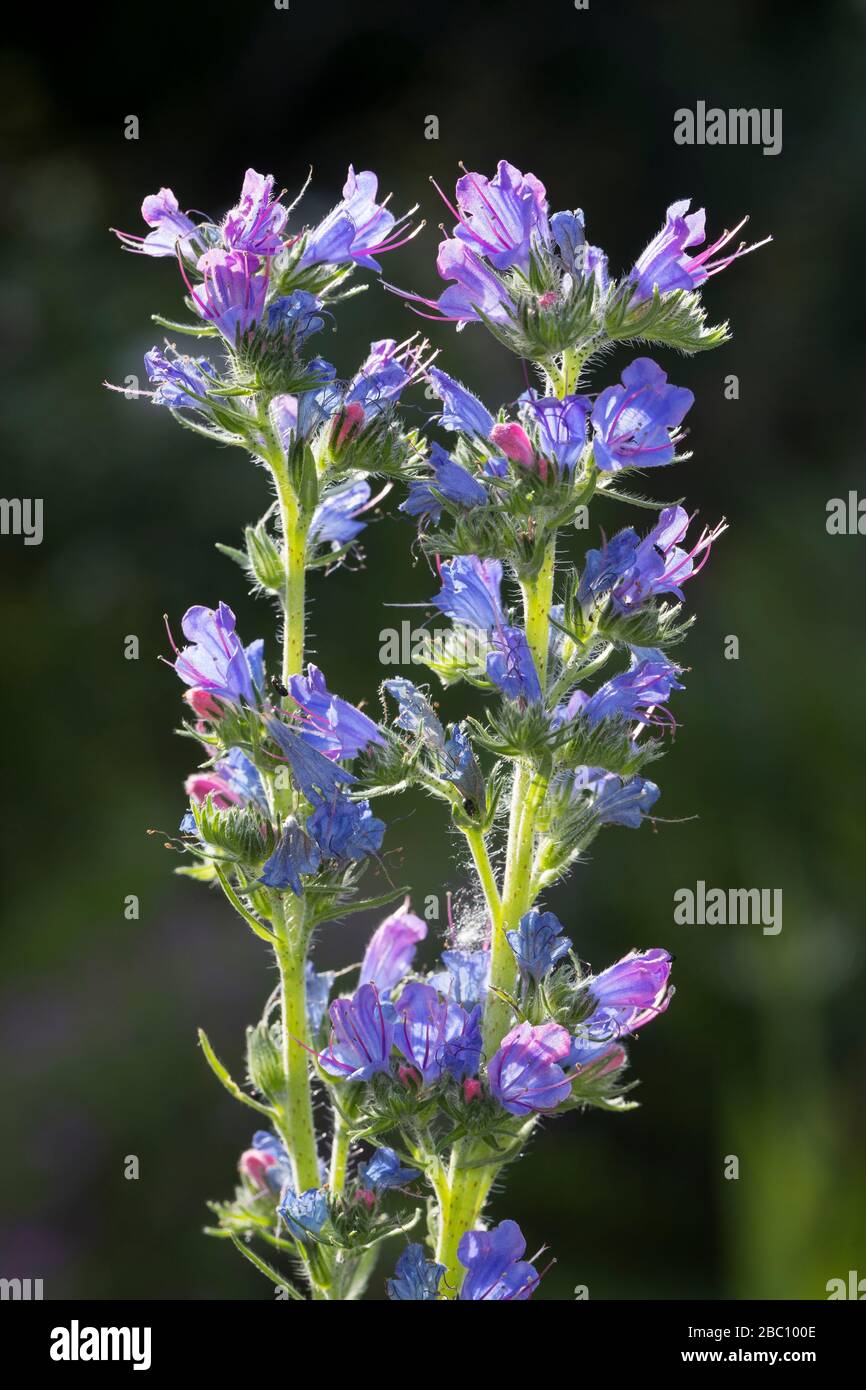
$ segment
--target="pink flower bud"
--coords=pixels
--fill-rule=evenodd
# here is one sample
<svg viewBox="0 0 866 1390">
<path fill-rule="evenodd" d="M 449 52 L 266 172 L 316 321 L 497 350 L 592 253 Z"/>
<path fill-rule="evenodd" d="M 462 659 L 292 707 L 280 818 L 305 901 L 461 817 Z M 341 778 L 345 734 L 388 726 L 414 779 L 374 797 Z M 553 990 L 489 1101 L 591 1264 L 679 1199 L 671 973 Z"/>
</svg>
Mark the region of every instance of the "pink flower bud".
<svg viewBox="0 0 866 1390">
<path fill-rule="evenodd" d="M 421 1075 L 416 1069 L 404 1065 L 400 1065 L 397 1072 L 399 1080 L 407 1089 L 411 1086 L 420 1088 L 422 1081 Z"/>
<path fill-rule="evenodd" d="M 217 720 L 221 718 L 223 710 L 220 704 L 209 691 L 199 687 L 194 687 L 184 692 L 183 699 L 200 718 L 206 719 Z"/>
<path fill-rule="evenodd" d="M 275 1164 L 276 1160 L 273 1155 L 256 1149 L 249 1149 L 242 1154 L 239 1161 L 239 1169 L 242 1175 L 250 1180 L 257 1187 L 261 1190 L 268 1190 L 266 1176 L 267 1170 Z"/>
<path fill-rule="evenodd" d="M 508 424 L 496 424 L 491 431 L 490 436 L 491 440 L 505 455 L 509 459 L 527 468 L 535 468 L 535 454 L 530 440 L 522 426 L 515 423 Z"/>
<path fill-rule="evenodd" d="M 467 1104 L 472 1102 L 480 1098 L 482 1094 L 482 1084 L 476 1079 L 466 1078 L 463 1082 L 463 1093 L 464 1099 Z"/>
<path fill-rule="evenodd" d="M 345 406 L 343 410 L 335 417 L 331 435 L 331 448 L 338 450 L 355 434 L 362 428 L 365 420 L 365 412 L 360 402 L 352 402 Z"/>
<path fill-rule="evenodd" d="M 214 805 L 219 809 L 224 810 L 240 802 L 240 798 L 233 792 L 224 779 L 213 773 L 193 773 L 185 782 L 185 793 L 199 803 L 203 803 L 208 795 L 212 795 Z"/>
<path fill-rule="evenodd" d="M 359 1188 L 356 1193 L 357 1199 L 365 1205 L 368 1209 L 372 1209 L 375 1205 L 376 1201 L 376 1197 L 373 1191 L 363 1188 Z"/>
</svg>

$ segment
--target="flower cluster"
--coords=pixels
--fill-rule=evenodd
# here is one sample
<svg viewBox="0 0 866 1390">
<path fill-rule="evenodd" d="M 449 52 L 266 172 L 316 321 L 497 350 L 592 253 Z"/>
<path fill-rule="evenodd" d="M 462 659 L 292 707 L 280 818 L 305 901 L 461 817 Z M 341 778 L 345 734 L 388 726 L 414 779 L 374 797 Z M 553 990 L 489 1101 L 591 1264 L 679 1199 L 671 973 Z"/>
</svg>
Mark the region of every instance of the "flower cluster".
<svg viewBox="0 0 866 1390">
<path fill-rule="evenodd" d="M 437 364 L 420 337 L 377 340 L 359 369 L 343 376 L 312 347 L 357 271 L 380 272 L 380 258 L 420 231 L 379 201 L 375 174 L 350 170 L 340 203 L 316 226 L 296 229 L 271 177 L 248 170 L 239 201 L 220 222 L 184 213 L 170 189 L 144 199 L 145 236 L 118 233 L 126 250 L 178 261 L 190 321 L 157 320 L 173 332 L 211 340 L 211 355 L 183 355 L 169 341 L 145 355 L 151 399 L 188 428 L 251 453 L 271 481 L 273 503 L 237 546 L 220 547 L 280 610 L 281 654 L 275 662 L 261 639 L 244 644 L 229 604 L 188 608 L 170 662 L 185 687 L 185 732 L 200 752 L 174 848 L 186 858 L 181 872 L 218 886 L 242 921 L 273 951 L 280 982 L 247 1037 L 247 1087 L 234 1082 L 202 1032 L 201 1047 L 218 1080 L 263 1123 L 241 1155 L 234 1199 L 213 1205 L 215 1232 L 297 1299 L 304 1296 L 270 1260 L 288 1255 L 317 1299 L 357 1299 L 371 1277 L 379 1243 L 427 1222 L 403 1247 L 385 1287 L 392 1301 L 530 1299 L 545 1274 L 514 1221 L 485 1217 L 491 1187 L 542 1121 L 589 1105 L 620 1114 L 633 1108 L 627 1076 L 631 1040 L 670 1006 L 672 957 L 664 948 L 633 949 L 597 974 L 581 961 L 571 933 L 543 900 L 605 827 L 636 829 L 654 816 L 661 789 L 645 772 L 669 747 L 685 670 L 670 653 L 689 630 L 685 586 L 704 566 L 726 523 L 700 527 L 685 508 L 634 497 L 635 475 L 679 461 L 693 396 L 642 349 L 609 384 L 593 386 L 588 370 L 622 340 L 694 353 L 725 341 L 728 327 L 706 325 L 702 286 L 750 249 L 727 232 L 705 249 L 704 213 L 675 202 L 662 230 L 618 280 L 586 233 L 581 210 L 551 213 L 543 183 L 503 160 L 492 177 L 465 171 L 448 206 L 456 222 L 436 262 L 447 288 L 437 297 L 407 296 L 415 312 L 458 326 L 481 325 L 535 368 L 537 384 L 495 412 Z M 401 674 L 382 682 L 382 719 L 329 688 L 324 672 L 306 659 L 305 618 L 310 574 L 359 557 L 358 538 L 386 494 L 397 486 L 402 523 L 430 564 L 430 615 L 448 621 L 444 642 L 419 659 L 444 686 L 466 682 L 482 693 L 484 709 L 445 724 L 428 685 Z M 435 965 L 424 954 L 429 926 L 390 879 L 379 799 L 416 790 L 442 806 L 472 860 L 473 882 L 448 909 L 449 937 Z M 311 950 L 320 924 L 388 907 L 358 965 L 320 971 Z M 653 525 L 619 527 L 576 556 L 571 549 L 597 495 L 618 506 L 638 500 L 658 513 Z M 396 406 L 418 380 L 438 403 L 428 439 L 401 423 Z M 327 1136 L 316 1133 L 320 1098 L 330 1101 Z M 386 890 L 362 897 L 363 875 L 377 876 Z"/>
</svg>

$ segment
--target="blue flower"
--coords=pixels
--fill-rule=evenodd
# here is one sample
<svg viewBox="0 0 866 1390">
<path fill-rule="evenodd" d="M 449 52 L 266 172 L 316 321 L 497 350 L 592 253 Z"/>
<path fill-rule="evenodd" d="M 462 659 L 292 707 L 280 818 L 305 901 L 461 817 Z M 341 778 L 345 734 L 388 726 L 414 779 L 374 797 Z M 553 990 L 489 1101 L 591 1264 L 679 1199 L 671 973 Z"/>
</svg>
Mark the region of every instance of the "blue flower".
<svg viewBox="0 0 866 1390">
<path fill-rule="evenodd" d="M 323 1188 L 312 1188 L 298 1195 L 290 1190 L 285 1193 L 278 1209 L 291 1235 L 297 1240 L 304 1243 L 321 1231 L 329 1215 L 327 1193 Z"/>
<path fill-rule="evenodd" d="M 506 937 L 514 953 L 520 968 L 538 983 L 571 948 L 572 942 L 562 934 L 564 928 L 553 912 L 542 912 L 533 908 L 521 918 L 517 929 L 506 932 Z"/>
<path fill-rule="evenodd" d="M 417 367 L 420 353 L 418 348 L 399 345 L 392 338 L 371 342 L 370 353 L 347 386 L 345 400 L 346 405 L 356 403 L 362 406 L 365 418 L 374 417 L 395 401 L 410 381 Z"/>
<path fill-rule="evenodd" d="M 540 701 L 543 696 L 534 660 L 524 632 L 518 628 L 502 626 L 492 636 L 493 651 L 486 658 L 486 670 L 489 678 L 509 699 L 521 699 L 529 703 Z"/>
<path fill-rule="evenodd" d="M 467 1015 L 458 1003 L 441 995 L 430 985 L 412 982 L 404 988 L 396 1005 L 394 1043 L 407 1061 L 419 1071 L 425 1085 L 433 1084 L 446 1070 L 459 1081 L 463 1076 L 477 1073 L 481 1055 L 480 1008 Z"/>
<path fill-rule="evenodd" d="M 486 505 L 488 497 L 485 487 L 466 469 L 453 461 L 446 451 L 435 442 L 431 447 L 430 460 L 435 475 L 430 481 L 416 480 L 411 483 L 406 500 L 397 509 L 412 516 L 429 516 L 434 524 L 438 523 L 443 509 L 442 503 L 433 490 L 455 505 L 469 508 Z"/>
<path fill-rule="evenodd" d="M 532 1264 L 523 1260 L 527 1244 L 515 1221 L 506 1220 L 488 1231 L 466 1231 L 458 1244 L 458 1259 L 467 1270 L 459 1296 L 461 1301 L 504 1301 L 529 1299 L 539 1284 L 541 1278 Z"/>
<path fill-rule="evenodd" d="M 300 735 L 309 745 L 332 759 L 351 759 L 374 743 L 383 744 L 384 740 L 375 723 L 355 706 L 328 690 L 324 675 L 318 667 L 309 663 L 306 676 L 298 674 L 289 678 L 288 685 L 289 694 L 301 714 Z"/>
<path fill-rule="evenodd" d="M 308 958 L 305 969 L 306 1005 L 307 1020 L 311 1036 L 315 1038 L 319 1031 L 327 1009 L 331 990 L 335 977 L 335 972 L 329 971 L 317 972 L 312 962 Z"/>
<path fill-rule="evenodd" d="M 389 1299 L 396 1301 L 431 1301 L 437 1299 L 439 1286 L 446 1267 L 428 1260 L 423 1247 L 419 1244 L 410 1244 L 402 1253 L 396 1265 L 395 1277 L 387 1281 L 387 1291 Z"/>
<path fill-rule="evenodd" d="M 297 350 L 311 335 L 321 330 L 324 325 L 324 319 L 319 312 L 322 307 L 321 301 L 315 296 L 303 290 L 295 290 L 290 295 L 277 298 L 269 306 L 267 320 L 269 330 L 291 340 Z"/>
<path fill-rule="evenodd" d="M 590 697 L 581 691 L 576 692 L 566 706 L 557 711 L 557 718 L 563 713 L 567 719 L 579 713 L 592 725 L 603 719 L 617 716 L 672 728 L 675 722 L 664 703 L 673 691 L 685 688 L 677 678 L 682 669 L 669 661 L 659 650 L 634 648 L 633 653 L 633 665 L 629 671 L 614 677 L 605 683 Z"/>
<path fill-rule="evenodd" d="M 586 444 L 586 421 L 592 403 L 584 396 L 570 395 L 563 399 L 532 397 L 524 401 L 522 408 L 525 420 L 534 427 L 536 448 L 543 457 L 554 463 L 566 474 L 570 474 L 577 463 Z"/>
<path fill-rule="evenodd" d="M 322 754 L 274 715 L 264 719 L 267 731 L 277 744 L 289 763 L 295 783 L 309 801 L 313 802 L 336 795 L 340 786 L 353 783 L 357 780 L 353 775 Z"/>
<path fill-rule="evenodd" d="M 446 742 L 442 725 L 429 702 L 413 683 L 402 677 L 396 677 L 384 682 L 384 687 L 398 703 L 399 712 L 395 721 L 395 726 L 411 734 L 420 736 L 428 747 L 443 750 Z"/>
<path fill-rule="evenodd" d="M 409 1167 L 403 1167 L 398 1155 L 391 1147 L 377 1148 L 371 1160 L 359 1165 L 359 1177 L 364 1187 L 372 1191 L 383 1192 L 393 1188 L 403 1187 L 420 1176 L 419 1170 Z"/>
<path fill-rule="evenodd" d="M 295 818 L 288 818 L 284 824 L 277 846 L 265 864 L 260 881 L 265 886 L 279 890 L 290 889 L 298 897 L 304 894 L 300 875 L 313 873 L 318 869 L 320 862 L 319 848 L 301 828 Z"/>
<path fill-rule="evenodd" d="M 352 542 L 365 529 L 366 523 L 357 519 L 370 503 L 371 489 L 367 480 L 359 478 L 342 482 L 325 492 L 314 511 L 309 532 L 309 541 L 313 546 L 330 542 L 335 550 Z"/>
<path fill-rule="evenodd" d="M 458 382 L 439 368 L 431 367 L 428 373 L 432 385 L 444 407 L 438 419 L 444 429 L 488 438 L 495 422 L 492 416 L 478 399 Z"/>
<path fill-rule="evenodd" d="M 446 970 L 429 976 L 429 983 L 442 993 L 454 999 L 465 1008 L 483 1002 L 487 992 L 490 970 L 490 952 L 484 949 L 476 950 L 455 949 L 442 952 L 441 958 Z"/>
<path fill-rule="evenodd" d="M 643 468 L 667 465 L 673 460 L 677 443 L 682 436 L 669 433 L 678 427 L 695 399 L 691 390 L 668 385 L 666 373 L 649 358 L 638 358 L 622 372 L 621 385 L 606 388 L 597 398 L 591 417 L 594 434 L 593 450 L 596 464 L 602 471 L 615 472 L 632 467 Z"/>
<path fill-rule="evenodd" d="M 375 986 L 370 982 L 359 987 L 351 998 L 335 1000 L 327 1010 L 333 1026 L 327 1050 L 319 1058 L 320 1064 L 327 1073 L 351 1081 L 367 1081 L 376 1073 L 389 1073 L 391 1048 L 393 1043 L 393 1022 L 391 1011 L 384 1007 Z"/>
<path fill-rule="evenodd" d="M 479 811 L 482 807 L 485 799 L 485 784 L 471 744 L 461 724 L 455 724 L 452 729 L 442 751 L 444 766 L 443 778 L 455 786 L 463 798 Z"/>
<path fill-rule="evenodd" d="M 579 209 L 573 212 L 563 210 L 550 217 L 550 225 L 561 259 L 569 274 L 586 281 L 594 279 L 599 294 L 605 294 L 609 284 L 606 255 L 597 247 L 586 243 L 584 213 Z"/>
<path fill-rule="evenodd" d="M 355 801 L 336 791 L 328 797 L 320 798 L 315 795 L 311 798 L 315 807 L 313 814 L 308 818 L 307 829 L 316 841 L 325 857 L 358 861 L 379 850 L 386 827 L 385 823 L 373 816 L 368 799 Z"/>
<path fill-rule="evenodd" d="M 504 620 L 501 606 L 500 591 L 503 570 L 501 562 L 494 559 L 481 560 L 477 555 L 455 557 L 441 565 L 442 591 L 431 600 L 438 609 L 453 620 L 486 631 L 502 627 Z"/>
<path fill-rule="evenodd" d="M 218 384 L 218 378 L 212 363 L 205 357 L 194 358 L 186 355 L 180 355 L 170 348 L 166 349 L 172 356 L 164 355 L 156 345 L 145 355 L 144 360 L 149 380 L 156 388 L 152 395 L 153 404 L 179 409 L 188 408 L 201 411 L 206 410 L 206 397 Z"/>
</svg>

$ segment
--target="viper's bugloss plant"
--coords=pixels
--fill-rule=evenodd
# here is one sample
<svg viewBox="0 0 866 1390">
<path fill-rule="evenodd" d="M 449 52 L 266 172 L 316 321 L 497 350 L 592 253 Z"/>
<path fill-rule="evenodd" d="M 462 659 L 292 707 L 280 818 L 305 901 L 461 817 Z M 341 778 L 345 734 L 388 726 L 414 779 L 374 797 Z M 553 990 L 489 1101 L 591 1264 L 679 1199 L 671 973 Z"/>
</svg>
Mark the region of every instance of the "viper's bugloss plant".
<svg viewBox="0 0 866 1390">
<path fill-rule="evenodd" d="M 454 233 L 439 246 L 438 271 L 450 285 L 437 297 L 405 296 L 416 312 L 458 325 L 480 324 L 532 367 L 537 384 L 496 414 L 437 364 L 424 338 L 382 339 L 348 379 L 314 352 L 315 336 L 356 287 L 351 279 L 420 231 L 377 200 L 376 176 L 350 169 L 342 200 L 318 227 L 295 230 L 270 178 L 248 170 L 239 203 L 218 223 L 185 215 L 170 189 L 144 199 L 145 237 L 118 233 L 127 250 L 178 261 L 190 320 L 155 320 L 171 332 L 208 340 L 200 357 L 156 345 L 145 357 L 152 402 L 215 443 L 240 447 L 268 474 L 274 501 L 238 547 L 220 546 L 281 613 L 280 655 L 240 636 L 228 605 L 192 605 L 169 638 L 188 713 L 183 728 L 198 757 L 174 846 L 191 861 L 178 871 L 217 887 L 277 961 L 280 983 L 247 1037 L 247 1084 L 232 1079 L 201 1032 L 204 1055 L 224 1087 L 259 1117 L 233 1199 L 213 1206 L 216 1236 L 229 1240 L 290 1298 L 357 1299 L 370 1281 L 382 1240 L 404 1237 L 387 1289 L 392 1300 L 529 1299 L 542 1278 L 514 1221 L 483 1222 L 491 1187 L 545 1118 L 591 1105 L 619 1113 L 632 1108 L 625 1041 L 667 1009 L 673 995 L 669 952 L 642 948 L 594 974 L 578 958 L 574 928 L 543 908 L 544 893 L 572 869 L 604 826 L 638 829 L 661 795 L 646 773 L 673 735 L 685 668 L 671 655 L 690 627 L 682 587 L 701 570 L 725 524 L 699 528 L 683 507 L 652 502 L 635 491 L 634 474 L 676 462 L 693 396 L 647 355 L 631 360 L 615 382 L 591 393 L 588 368 L 622 341 L 701 352 L 727 340 L 728 325 L 707 326 L 700 291 L 705 280 L 749 249 L 725 234 L 703 252 L 704 214 L 673 203 L 663 229 L 620 279 L 611 278 L 605 254 L 586 240 L 582 211 L 550 214 L 543 184 L 503 161 L 492 179 L 468 171 L 457 183 Z M 382 723 L 336 694 L 304 651 L 308 575 L 349 561 L 376 502 L 397 485 L 408 537 L 430 560 L 430 604 L 451 626 L 421 657 L 443 686 L 466 682 L 484 693 L 486 712 L 443 725 L 429 687 L 398 676 L 382 683 Z M 428 927 L 384 869 L 384 798 L 416 792 L 431 796 L 465 841 L 472 882 L 435 971 L 414 964 Z M 311 954 L 320 924 L 396 903 L 372 935 L 356 979 L 317 970 Z M 658 512 L 654 525 L 621 528 L 574 562 L 570 552 L 594 496 Z M 396 402 L 418 380 L 440 404 L 434 420 L 448 446 L 400 423 Z M 362 884 L 373 860 L 388 877 L 388 891 L 370 896 Z M 317 1097 L 329 1099 L 326 1134 L 316 1133 Z"/>
</svg>

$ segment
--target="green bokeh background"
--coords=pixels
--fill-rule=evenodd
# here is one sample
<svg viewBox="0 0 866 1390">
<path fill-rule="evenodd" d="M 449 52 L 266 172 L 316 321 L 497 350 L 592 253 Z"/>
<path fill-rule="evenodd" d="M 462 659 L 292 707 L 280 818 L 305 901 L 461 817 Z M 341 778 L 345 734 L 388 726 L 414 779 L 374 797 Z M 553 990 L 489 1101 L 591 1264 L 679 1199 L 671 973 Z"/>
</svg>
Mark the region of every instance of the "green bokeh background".
<svg viewBox="0 0 866 1390">
<path fill-rule="evenodd" d="M 225 598 L 247 637 L 274 631 L 270 610 L 246 597 L 240 573 L 214 550 L 266 507 L 265 479 L 243 458 L 178 429 L 167 414 L 102 391 L 101 380 L 123 381 L 157 337 L 148 315 L 179 310 L 175 267 L 122 255 L 107 226 L 138 231 L 141 196 L 167 183 L 186 205 L 218 214 L 233 201 L 249 163 L 295 190 L 315 166 L 303 216 L 314 221 L 336 200 L 347 163 L 376 169 L 400 208 L 418 200 L 432 226 L 388 261 L 387 278 L 423 293 L 438 293 L 433 259 L 442 209 L 426 178 L 452 185 L 458 160 L 487 171 L 503 156 L 544 179 L 554 206 L 584 206 L 592 239 L 625 267 L 660 225 L 667 202 L 691 194 L 716 230 L 750 210 L 752 233 L 777 239 L 706 290 L 711 315 L 733 320 L 734 342 L 699 360 L 658 354 L 675 382 L 695 391 L 688 465 L 646 480 L 658 498 L 686 497 L 707 521 L 725 513 L 732 528 L 688 597 L 699 613 L 674 749 L 658 770 L 665 824 L 605 833 L 572 879 L 549 897 L 583 956 L 599 968 L 634 946 L 666 945 L 676 953 L 677 1000 L 632 1049 L 642 1108 L 628 1116 L 570 1117 L 545 1128 L 490 1210 L 519 1220 L 532 1250 L 546 1241 L 557 1260 L 538 1297 L 567 1300 L 579 1283 L 595 1298 L 824 1298 L 827 1279 L 866 1269 L 863 876 L 863 537 L 826 534 L 826 502 L 862 485 L 863 3 L 616 3 L 417 6 L 257 2 L 242 9 L 215 3 L 199 20 L 118 10 L 70 33 L 8 33 L 2 59 L 5 253 L 0 268 L 0 340 L 4 380 L 3 495 L 44 497 L 45 537 L 40 548 L 1 538 L 4 770 L 0 1275 L 44 1278 L 47 1298 L 269 1298 L 266 1284 L 225 1246 L 201 1238 L 205 1198 L 228 1195 L 252 1125 L 213 1082 L 194 1040 L 199 1024 L 239 1075 L 243 1034 L 274 981 L 262 949 L 216 896 L 171 874 L 175 861 L 147 827 L 175 828 L 191 749 L 170 734 L 179 717 L 178 683 L 156 659 L 166 649 L 161 615 Z M 367 568 L 313 579 L 312 643 L 332 688 L 355 700 L 375 700 L 380 630 L 395 621 L 383 601 L 420 601 L 432 591 L 393 498 L 366 536 Z M 437 806 L 388 802 L 393 871 L 416 886 L 416 900 L 466 883 Z M 697 102 L 784 109 L 784 152 L 675 146 L 672 113 Z M 674 925 L 673 892 L 696 884 L 784 889 L 784 930 Z M 480 329 L 429 325 L 444 366 L 494 405 L 523 389 L 521 366 Z M 408 335 L 418 323 L 378 285 L 348 305 L 320 348 L 348 374 L 372 337 Z M 370 921 L 324 931 L 321 964 L 357 961 Z M 608 507 L 593 511 L 594 535 L 633 519 Z M 603 386 L 630 359 L 625 348 L 592 382 Z M 125 895 L 140 896 L 140 921 L 124 920 Z M 123 139 L 126 115 L 140 117 L 140 140 Z M 124 660 L 126 635 L 140 638 L 141 660 Z M 139 1156 L 140 1180 L 124 1180 L 124 1157 Z M 439 141 L 423 138 L 428 114 L 440 118 Z M 738 375 L 740 399 L 725 400 L 724 378 Z M 724 1180 L 727 1155 L 739 1156 L 739 1180 Z M 739 660 L 722 654 L 729 634 L 739 637 Z M 369 1295 L 383 1297 L 384 1262 Z"/>
</svg>

